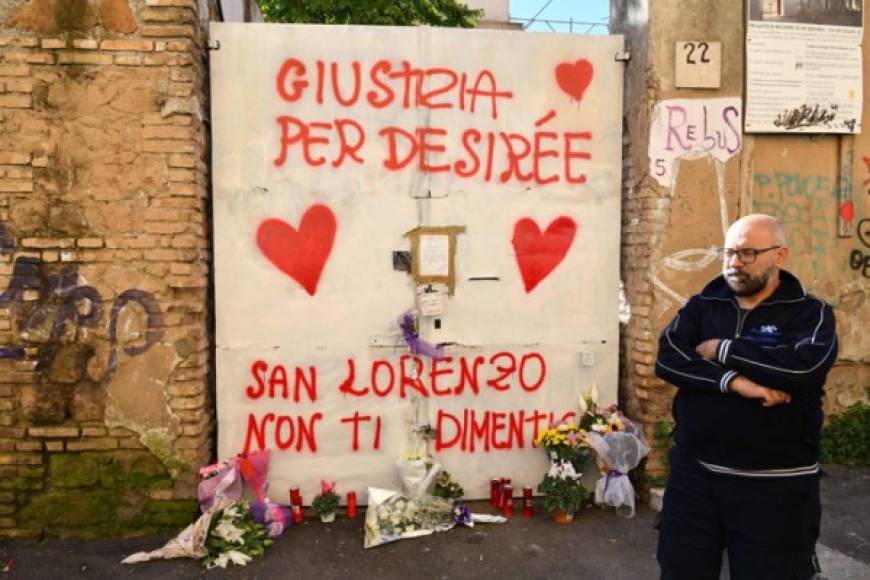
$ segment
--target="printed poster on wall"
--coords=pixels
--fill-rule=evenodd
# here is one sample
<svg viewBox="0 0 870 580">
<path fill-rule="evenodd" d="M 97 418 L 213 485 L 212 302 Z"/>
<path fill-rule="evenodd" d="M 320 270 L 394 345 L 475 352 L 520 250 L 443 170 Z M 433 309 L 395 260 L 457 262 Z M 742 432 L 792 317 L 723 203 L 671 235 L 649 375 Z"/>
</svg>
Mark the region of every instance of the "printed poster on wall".
<svg viewBox="0 0 870 580">
<path fill-rule="evenodd" d="M 473 498 L 487 496 L 490 477 L 511 477 L 517 487 L 538 484 L 548 465 L 533 439 L 546 426 L 578 416 L 578 396 L 596 384 L 604 405 L 617 401 L 622 65 L 613 58 L 623 47 L 622 38 L 453 29 L 211 23 L 211 38 L 221 45 L 211 55 L 217 363 L 218 457 L 271 449 L 269 480 L 274 499 L 284 498 L 290 485 L 300 485 L 306 502 L 314 497 L 321 479 L 338 482 L 339 492 L 356 491 L 362 500 L 367 486 L 398 488 L 394 460 L 416 448 L 413 432 L 431 426 L 429 450 Z"/>
<path fill-rule="evenodd" d="M 862 107 L 862 68 L 863 0 L 748 0 L 745 132 L 763 133 L 859 133 L 861 129 Z"/>
</svg>

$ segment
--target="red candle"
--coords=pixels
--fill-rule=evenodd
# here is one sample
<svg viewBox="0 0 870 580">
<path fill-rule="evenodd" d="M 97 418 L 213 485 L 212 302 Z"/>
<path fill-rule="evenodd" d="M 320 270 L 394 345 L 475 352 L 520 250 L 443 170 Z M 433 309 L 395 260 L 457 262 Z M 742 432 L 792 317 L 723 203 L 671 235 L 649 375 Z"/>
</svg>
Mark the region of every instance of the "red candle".
<svg viewBox="0 0 870 580">
<path fill-rule="evenodd" d="M 357 504 L 356 495 L 354 491 L 350 491 L 347 495 L 347 518 L 355 518 L 357 514 Z"/>
<path fill-rule="evenodd" d="M 500 492 L 495 507 L 500 508 L 504 507 L 504 491 L 507 486 L 511 486 L 511 478 L 503 477 L 500 480 Z"/>
<path fill-rule="evenodd" d="M 293 522 L 297 524 L 303 522 L 304 518 L 303 512 L 302 510 L 302 506 L 294 504 L 292 507 L 292 516 Z"/>
<path fill-rule="evenodd" d="M 523 514 L 522 514 L 524 518 L 530 518 L 533 516 L 532 501 L 532 488 L 529 486 L 524 486 L 523 489 Z"/>
<path fill-rule="evenodd" d="M 297 505 L 301 506 L 302 504 L 300 489 L 298 486 L 294 486 L 289 489 L 290 495 L 291 505 Z"/>
<path fill-rule="evenodd" d="M 512 517 L 513 513 L 513 486 L 508 484 L 503 486 L 502 505 L 502 512 L 505 517 Z"/>
<path fill-rule="evenodd" d="M 501 508 L 501 480 L 498 478 L 491 478 L 490 502 L 492 507 Z"/>
<path fill-rule="evenodd" d="M 502 509 L 504 506 L 505 501 L 504 496 L 504 491 L 507 486 L 511 486 L 511 478 L 503 477 L 500 480 L 500 493 L 498 499 L 496 503 L 496 507 Z"/>
</svg>

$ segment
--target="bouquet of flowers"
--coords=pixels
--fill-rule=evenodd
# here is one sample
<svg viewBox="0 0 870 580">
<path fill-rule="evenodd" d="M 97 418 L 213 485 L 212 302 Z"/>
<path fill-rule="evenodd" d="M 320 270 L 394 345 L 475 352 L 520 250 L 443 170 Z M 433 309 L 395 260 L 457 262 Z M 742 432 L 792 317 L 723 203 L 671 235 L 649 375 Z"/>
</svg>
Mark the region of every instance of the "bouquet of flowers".
<svg viewBox="0 0 870 580">
<path fill-rule="evenodd" d="M 204 544 L 208 553 L 202 563 L 208 569 L 215 567 L 226 568 L 227 564 L 232 563 L 239 565 L 246 565 L 254 556 L 262 556 L 265 550 L 273 542 L 267 536 L 266 528 L 254 521 L 251 515 L 249 505 L 245 502 L 241 502 L 229 506 L 213 514 L 211 520 L 209 531 Z"/>
<path fill-rule="evenodd" d="M 418 497 L 428 495 L 430 487 L 442 469 L 441 465 L 437 463 L 427 454 L 423 452 L 411 452 L 401 455 L 395 463 L 397 473 L 406 494 Z"/>
<path fill-rule="evenodd" d="M 609 406 L 601 410 L 598 407 L 598 391 L 594 384 L 587 393 L 580 396 L 579 400 L 579 404 L 581 412 L 580 426 L 587 431 L 604 434 L 615 431 L 622 431 L 626 429 L 627 424 L 630 424 L 615 404 Z"/>
<path fill-rule="evenodd" d="M 435 485 L 433 493 L 434 496 L 449 499 L 459 499 L 463 497 L 464 491 L 461 485 L 453 479 L 449 473 L 444 469 L 437 477 L 435 481 Z"/>
<path fill-rule="evenodd" d="M 395 491 L 376 488 L 368 488 L 368 506 L 365 519 L 365 528 L 364 547 L 368 548 L 398 540 L 426 535 L 451 529 L 455 524 L 454 520 L 453 503 L 446 499 L 429 496 L 410 497 Z"/>
<path fill-rule="evenodd" d="M 229 564 L 245 565 L 255 556 L 260 556 L 272 542 L 267 536 L 266 528 L 253 520 L 247 503 L 235 501 L 221 494 L 217 494 L 208 510 L 180 533 L 161 548 L 148 552 L 139 552 L 125 558 L 121 563 L 132 564 L 158 559 L 187 558 L 200 559 L 206 568 L 220 567 L 224 568 Z"/>
<path fill-rule="evenodd" d="M 266 501 L 261 503 L 255 503 L 251 505 L 251 513 L 255 522 L 265 526 L 268 534 L 269 538 L 275 538 L 281 535 L 285 529 L 289 526 L 292 520 L 290 508 L 272 502 L 266 497 Z"/>
<path fill-rule="evenodd" d="M 630 470 L 638 466 L 641 460 L 648 454 L 650 449 L 639 432 L 614 431 L 603 434 L 594 433 L 590 434 L 590 444 L 596 451 L 603 464 L 602 471 L 604 475 L 596 482 L 595 493 L 595 504 L 609 505 L 615 507 L 618 515 L 629 518 L 635 515 L 635 496 L 634 489 L 627 475 Z"/>
<path fill-rule="evenodd" d="M 170 540 L 162 547 L 148 552 L 144 551 L 135 553 L 123 559 L 121 564 L 134 564 L 159 559 L 189 558 L 202 559 L 208 555 L 208 551 L 205 546 L 205 542 L 210 529 L 213 517 L 234 504 L 232 499 L 218 493 L 213 499 L 211 506 L 193 523 L 189 525 L 174 538 Z"/>
<path fill-rule="evenodd" d="M 270 455 L 270 450 L 263 450 L 245 455 L 241 454 L 235 457 L 201 468 L 198 474 L 203 478 L 198 487 L 198 497 L 202 513 L 210 508 L 215 497 L 219 494 L 236 501 L 241 501 L 243 493 L 243 481 L 252 488 L 259 502 L 265 502 L 265 483 Z"/>
<path fill-rule="evenodd" d="M 573 423 L 562 423 L 540 432 L 535 440 L 535 445 L 544 448 L 551 462 L 570 462 L 574 468 L 576 472 L 582 472 L 586 462 L 593 456 L 586 437 L 586 430 Z"/>
<path fill-rule="evenodd" d="M 413 396 L 411 400 L 411 407 L 412 415 L 408 419 L 408 451 L 399 456 L 395 463 L 397 474 L 401 482 L 403 491 L 408 495 L 418 497 L 429 495 L 435 479 L 442 470 L 442 466 L 434 461 L 429 451 L 429 444 L 436 436 L 435 430 L 430 424 L 427 417 L 426 402 L 422 397 Z"/>
<path fill-rule="evenodd" d="M 650 450 L 640 431 L 614 404 L 599 411 L 597 390 L 594 385 L 585 395 L 581 395 L 579 402 L 582 415 L 580 424 L 587 429 L 587 443 L 597 454 L 599 467 L 603 476 L 596 482 L 595 493 L 595 504 L 609 505 L 616 508 L 617 514 L 629 518 L 635 515 L 635 496 L 633 487 L 627 475 L 630 470 L 635 468 Z"/>
</svg>

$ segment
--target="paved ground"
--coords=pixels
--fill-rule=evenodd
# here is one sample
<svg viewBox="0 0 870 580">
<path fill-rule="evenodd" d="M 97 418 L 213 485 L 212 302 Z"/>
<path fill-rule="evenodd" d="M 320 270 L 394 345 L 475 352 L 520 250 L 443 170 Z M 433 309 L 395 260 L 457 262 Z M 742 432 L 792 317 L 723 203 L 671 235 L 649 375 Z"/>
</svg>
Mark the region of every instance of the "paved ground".
<svg viewBox="0 0 870 580">
<path fill-rule="evenodd" d="M 558 525 L 541 513 L 528 520 L 517 516 L 505 525 L 479 525 L 473 529 L 457 529 L 421 539 L 407 540 L 366 550 L 362 546 L 362 516 L 354 520 L 339 520 L 330 525 L 309 522 L 288 531 L 262 558 L 241 569 L 204 571 L 196 562 L 184 560 L 167 561 L 121 566 L 120 559 L 134 551 L 156 549 L 169 538 L 153 537 L 128 540 L 83 541 L 79 540 L 13 541 L 0 544 L 0 558 L 15 558 L 12 574 L 0 574 L 0 579 L 153 578 L 168 580 L 193 578 L 306 579 L 467 579 L 478 578 L 533 579 L 566 577 L 584 579 L 630 580 L 658 578 L 658 570 L 654 556 L 657 537 L 653 527 L 655 513 L 643 506 L 634 520 L 625 520 L 610 512 L 592 508 L 584 510 L 570 527 Z M 823 481 L 824 522 L 819 549 L 826 578 L 833 580 L 857 580 L 870 577 L 870 469 L 851 469 L 832 465 Z M 472 510 L 487 511 L 488 503 L 472 503 Z"/>
</svg>

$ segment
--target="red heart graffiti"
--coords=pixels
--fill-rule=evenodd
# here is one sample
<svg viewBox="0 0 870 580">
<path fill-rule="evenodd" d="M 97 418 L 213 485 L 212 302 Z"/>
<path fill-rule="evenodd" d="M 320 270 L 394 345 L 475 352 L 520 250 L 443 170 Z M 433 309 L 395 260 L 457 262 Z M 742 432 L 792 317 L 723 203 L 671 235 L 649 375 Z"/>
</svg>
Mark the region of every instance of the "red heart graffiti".
<svg viewBox="0 0 870 580">
<path fill-rule="evenodd" d="M 529 218 L 522 218 L 515 224 L 512 241 L 518 265 L 527 293 L 531 292 L 542 280 L 548 276 L 565 257 L 575 237 L 577 226 L 572 218 L 565 216 L 560 216 L 552 221 L 543 233 L 536 222 Z"/>
<path fill-rule="evenodd" d="M 575 100 L 580 101 L 586 89 L 589 85 L 592 79 L 594 70 L 593 66 L 587 59 L 580 59 L 573 63 L 562 63 L 557 66 L 555 72 L 556 79 L 558 84 L 561 89 Z"/>
<path fill-rule="evenodd" d="M 257 229 L 257 244 L 260 250 L 277 268 L 297 281 L 310 295 L 314 296 L 324 266 L 331 252 L 337 227 L 334 213 L 326 205 L 316 204 L 307 209 L 302 217 L 298 231 L 281 219 L 271 218 L 263 221 Z"/>
</svg>

